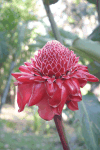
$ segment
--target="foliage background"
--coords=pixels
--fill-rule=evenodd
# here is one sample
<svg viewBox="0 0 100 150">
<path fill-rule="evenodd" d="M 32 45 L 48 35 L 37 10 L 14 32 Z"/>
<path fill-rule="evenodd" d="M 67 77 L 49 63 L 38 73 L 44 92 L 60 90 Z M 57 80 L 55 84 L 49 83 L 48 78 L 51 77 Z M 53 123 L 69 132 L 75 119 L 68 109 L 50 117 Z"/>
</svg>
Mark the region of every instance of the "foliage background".
<svg viewBox="0 0 100 150">
<path fill-rule="evenodd" d="M 2 150 L 6 149 L 11 150 L 20 150 L 24 149 L 29 150 L 33 149 L 35 150 L 40 149 L 47 150 L 54 149 L 61 150 L 62 148 L 53 121 L 47 122 L 43 121 L 38 115 L 37 111 L 37 107 L 25 108 L 24 112 L 20 113 L 21 114 L 17 113 L 18 107 L 16 103 L 16 88 L 13 86 L 14 78 L 11 78 L 11 72 L 14 71 L 14 72 L 18 71 L 18 67 L 26 61 L 30 61 L 30 57 L 34 57 L 34 54 L 36 54 L 37 50 L 44 46 L 48 40 L 52 40 L 55 39 L 47 16 L 43 5 L 42 0 L 37 1 L 35 0 L 30 1 L 28 0 L 0 0 L 0 83 L 1 87 L 0 92 L 0 106 L 1 110 L 0 119 L 0 149 Z M 88 65 L 89 71 L 100 79 L 100 57 L 94 54 L 100 54 L 100 24 L 98 8 L 96 8 L 96 1 L 74 0 L 59 0 L 58 2 L 50 6 L 52 12 L 54 16 L 55 21 L 59 29 L 60 34 L 64 45 L 70 49 L 74 50 L 78 57 L 80 55 L 80 64 Z M 68 135 L 69 144 L 72 150 L 77 149 L 82 150 L 99 150 L 100 148 L 100 92 L 99 94 L 100 87 L 99 83 L 89 83 L 81 90 L 83 95 L 83 101 L 79 103 L 80 110 L 75 113 L 69 110 L 65 107 L 63 111 L 63 116 L 67 137 Z"/>
</svg>

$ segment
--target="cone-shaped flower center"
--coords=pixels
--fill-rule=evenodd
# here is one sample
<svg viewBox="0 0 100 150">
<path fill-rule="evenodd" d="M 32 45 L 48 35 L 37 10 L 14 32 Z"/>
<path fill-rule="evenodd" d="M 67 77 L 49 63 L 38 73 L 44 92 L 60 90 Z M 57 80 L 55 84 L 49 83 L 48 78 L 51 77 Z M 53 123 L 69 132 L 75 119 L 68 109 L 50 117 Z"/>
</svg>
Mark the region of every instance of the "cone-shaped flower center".
<svg viewBox="0 0 100 150">
<path fill-rule="evenodd" d="M 78 59 L 74 53 L 72 52 L 74 51 L 69 51 L 68 48 L 67 48 L 60 44 L 60 42 L 54 40 L 49 42 L 40 50 L 39 51 L 37 56 L 35 56 L 35 64 L 38 71 L 42 76 L 47 76 L 52 77 L 59 78 L 63 75 L 67 75 L 68 72 L 72 71 L 73 67 L 75 67 L 75 65 L 78 61 Z"/>
</svg>

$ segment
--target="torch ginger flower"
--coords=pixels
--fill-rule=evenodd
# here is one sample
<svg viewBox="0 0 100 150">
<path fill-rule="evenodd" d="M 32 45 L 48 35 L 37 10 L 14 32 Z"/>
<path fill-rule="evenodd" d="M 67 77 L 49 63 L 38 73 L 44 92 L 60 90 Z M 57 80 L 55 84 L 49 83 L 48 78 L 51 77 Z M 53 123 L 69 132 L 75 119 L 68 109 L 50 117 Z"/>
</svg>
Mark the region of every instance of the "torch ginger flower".
<svg viewBox="0 0 100 150">
<path fill-rule="evenodd" d="M 82 96 L 81 94 L 80 87 L 82 88 L 87 82 L 88 81 L 92 82 L 96 82 L 100 81 L 93 75 L 89 74 L 87 66 L 82 65 L 78 64 L 79 57 L 76 57 L 76 56 L 73 51 L 69 51 L 69 49 L 65 47 L 59 42 L 55 40 L 47 42 L 47 44 L 41 49 L 40 49 L 34 59 L 31 58 L 31 63 L 27 62 L 24 62 L 25 66 L 20 66 L 19 69 L 22 73 L 12 73 L 12 77 L 13 75 L 17 80 L 14 84 L 18 86 L 17 96 L 17 100 L 19 108 L 19 112 L 23 111 L 24 108 L 26 104 L 29 106 L 37 105 L 39 109 L 38 110 L 40 117 L 46 120 L 51 120 L 54 116 L 55 115 L 60 115 L 64 106 L 64 104 L 67 104 L 67 107 L 73 111 L 78 110 L 78 102 L 82 100 Z"/>
</svg>

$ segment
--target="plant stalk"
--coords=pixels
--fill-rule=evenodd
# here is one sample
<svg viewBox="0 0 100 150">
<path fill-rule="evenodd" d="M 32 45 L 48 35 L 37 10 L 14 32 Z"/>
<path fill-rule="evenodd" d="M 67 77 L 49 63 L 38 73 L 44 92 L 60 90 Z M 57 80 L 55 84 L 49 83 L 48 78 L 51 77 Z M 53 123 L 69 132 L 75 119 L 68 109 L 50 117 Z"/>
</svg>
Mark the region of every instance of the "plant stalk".
<svg viewBox="0 0 100 150">
<path fill-rule="evenodd" d="M 49 5 L 49 1 L 48 3 L 46 3 L 43 1 L 44 6 L 48 17 L 52 28 L 52 30 L 54 34 L 55 39 L 59 41 L 59 42 L 63 44 L 59 31 L 53 16 L 50 9 Z"/>
<path fill-rule="evenodd" d="M 10 87 L 10 83 L 12 76 L 11 77 L 12 70 L 13 70 L 15 66 L 15 62 L 13 61 L 12 60 L 11 64 L 8 78 L 7 83 L 4 90 L 1 100 L 0 108 L 0 112 L 1 114 L 1 110 L 4 103 L 5 104 L 8 92 Z"/>
<path fill-rule="evenodd" d="M 54 121 L 59 135 L 62 145 L 64 150 L 70 150 L 70 148 L 69 148 L 67 139 L 65 133 L 62 120 L 62 116 L 60 115 L 61 116 L 55 115 L 54 117 Z"/>
</svg>

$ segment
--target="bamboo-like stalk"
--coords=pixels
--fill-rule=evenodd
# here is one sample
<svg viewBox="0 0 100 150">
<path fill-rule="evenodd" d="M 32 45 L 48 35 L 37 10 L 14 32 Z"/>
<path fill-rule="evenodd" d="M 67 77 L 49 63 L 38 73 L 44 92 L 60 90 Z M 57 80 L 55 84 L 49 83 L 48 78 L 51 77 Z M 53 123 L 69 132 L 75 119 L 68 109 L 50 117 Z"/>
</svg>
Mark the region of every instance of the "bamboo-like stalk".
<svg viewBox="0 0 100 150">
<path fill-rule="evenodd" d="M 53 16 L 50 9 L 49 5 L 49 1 L 47 0 L 45 4 L 44 0 L 43 1 L 43 3 L 48 17 L 53 31 L 55 39 L 59 41 L 59 42 L 63 44 L 62 41 L 59 31 Z"/>
<path fill-rule="evenodd" d="M 1 109 L 3 105 L 4 103 L 5 105 L 7 95 L 10 87 L 10 83 L 12 76 L 11 75 L 13 68 L 14 70 L 15 65 L 15 61 L 12 61 L 11 64 L 8 78 L 7 83 L 4 90 L 1 100 L 0 108 L 0 112 L 1 114 Z"/>
</svg>

